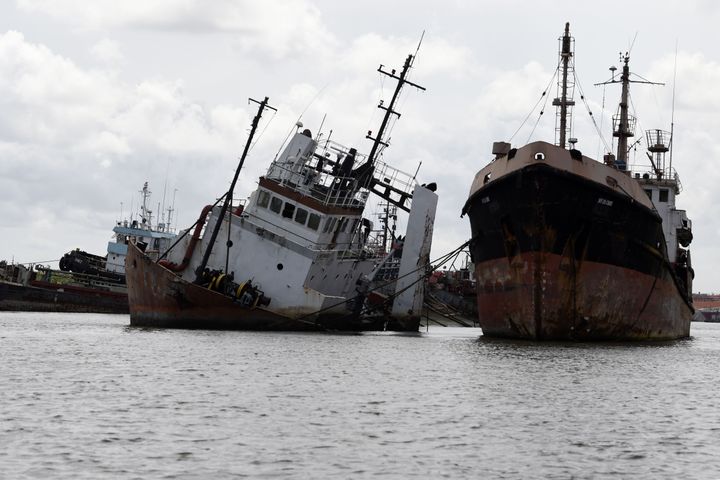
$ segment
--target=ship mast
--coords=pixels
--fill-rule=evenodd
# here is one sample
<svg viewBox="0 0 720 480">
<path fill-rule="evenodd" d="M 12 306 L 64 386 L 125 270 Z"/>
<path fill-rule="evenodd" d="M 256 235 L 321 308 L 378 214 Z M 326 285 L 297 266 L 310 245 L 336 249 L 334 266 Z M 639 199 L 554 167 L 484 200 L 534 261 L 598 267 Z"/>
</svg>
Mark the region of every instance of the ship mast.
<svg viewBox="0 0 720 480">
<path fill-rule="evenodd" d="M 656 85 L 664 85 L 663 83 L 653 82 L 646 80 L 630 80 L 631 73 L 629 67 L 629 53 L 626 53 L 620 57 L 623 62 L 622 72 L 620 76 L 620 80 L 616 80 L 614 76 L 610 80 L 594 85 L 605 85 L 615 83 L 621 83 L 621 98 L 618 109 L 619 113 L 613 116 L 613 136 L 618 138 L 617 154 L 615 164 L 618 169 L 623 171 L 627 169 L 628 151 L 628 139 L 634 136 L 634 129 L 636 121 L 635 117 L 629 114 L 629 83 L 640 83 Z M 614 72 L 614 66 L 610 70 Z"/>
<path fill-rule="evenodd" d="M 206 267 L 221 225 L 226 213 L 230 206 L 232 199 L 232 195 L 238 178 L 243 165 L 263 111 L 266 108 L 276 111 L 276 109 L 268 105 L 268 97 L 266 97 L 260 102 L 251 98 L 250 101 L 260 104 L 258 110 L 252 121 L 252 126 L 241 157 L 229 189 L 224 195 L 225 198 L 213 230 L 205 252 L 201 262 L 196 271 L 196 282 L 201 280 L 203 272 Z M 227 244 L 229 249 L 230 243 Z"/>
<path fill-rule="evenodd" d="M 388 76 L 397 80 L 397 84 L 389 106 L 385 107 L 381 101 L 378 108 L 386 111 L 376 136 L 372 138 L 372 132 L 368 131 L 367 139 L 373 140 L 373 144 L 367 160 L 370 165 L 374 165 L 380 144 L 386 148 L 389 144 L 383 140 L 384 135 L 390 119 L 391 115 L 395 115 L 399 118 L 401 114 L 394 110 L 395 105 L 403 85 L 408 84 L 424 91 L 425 88 L 406 79 L 415 57 L 410 53 L 405 62 L 400 76 L 397 76 L 394 69 L 389 73 L 383 70 L 383 64 L 378 68 L 378 72 Z"/>
<path fill-rule="evenodd" d="M 147 202 L 151 194 L 148 187 L 148 182 L 146 181 L 141 192 L 142 196 L 141 217 L 141 223 L 144 229 L 146 225 L 148 229 L 152 229 L 152 211 L 147 208 Z"/>
<path fill-rule="evenodd" d="M 561 44 L 560 55 L 560 61 L 562 73 L 559 85 L 560 97 L 553 100 L 553 105 L 559 108 L 558 117 L 559 115 L 558 140 L 558 146 L 565 148 L 567 142 L 569 109 L 567 108 L 574 106 L 575 102 L 572 99 L 572 94 L 568 99 L 569 84 L 568 79 L 572 74 L 571 70 L 572 66 L 570 61 L 574 54 L 571 47 L 572 41 L 569 31 L 569 22 L 566 22 L 564 34 L 560 39 Z"/>
<path fill-rule="evenodd" d="M 622 85 L 621 92 L 621 98 L 619 106 L 620 114 L 619 122 L 616 129 L 612 134 L 618 138 L 617 157 L 617 162 L 619 170 L 625 170 L 627 165 L 628 143 L 628 138 L 634 136 L 634 132 L 630 125 L 630 117 L 628 111 L 630 74 L 629 67 L 629 53 L 624 56 L 624 63 L 621 76 L 621 81 Z M 633 117 L 633 125 L 635 119 Z"/>
<path fill-rule="evenodd" d="M 367 163 L 372 169 L 381 150 L 379 146 L 386 147 L 390 144 L 384 140 L 385 133 L 388 127 L 391 115 L 395 115 L 399 118 L 401 114 L 394 110 L 397 101 L 403 86 L 407 84 L 425 92 L 425 88 L 406 79 L 416 56 L 409 54 L 405 61 L 403 68 L 398 77 L 394 68 L 391 72 L 384 71 L 381 64 L 377 71 L 398 81 L 389 105 L 386 107 L 382 100 L 377 107 L 385 111 L 383 119 L 375 137 L 372 136 L 373 131 L 368 131 L 366 138 L 372 140 L 373 144 L 368 155 Z M 383 183 L 371 175 L 367 185 L 363 186 L 387 201 L 407 212 L 409 210 L 405 203 L 407 199 L 406 193 L 389 184 Z M 393 193 L 399 195 L 400 201 L 392 197 Z"/>
</svg>

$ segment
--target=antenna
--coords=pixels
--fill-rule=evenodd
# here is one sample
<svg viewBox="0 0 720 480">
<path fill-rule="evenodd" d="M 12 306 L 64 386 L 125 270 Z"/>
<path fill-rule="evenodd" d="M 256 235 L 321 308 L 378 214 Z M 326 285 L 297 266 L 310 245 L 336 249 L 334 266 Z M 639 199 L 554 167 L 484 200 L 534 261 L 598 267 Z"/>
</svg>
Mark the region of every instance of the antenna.
<svg viewBox="0 0 720 480">
<path fill-rule="evenodd" d="M 420 161 L 414 174 L 412 178 L 413 180 L 413 182 L 416 178 L 422 165 L 422 161 Z"/>
<path fill-rule="evenodd" d="M 327 115 L 327 113 L 326 112 L 323 116 L 322 120 L 319 127 L 317 131 L 317 136 L 319 139 L 322 133 L 322 129 L 324 125 Z"/>
<path fill-rule="evenodd" d="M 672 96 L 671 119 L 671 124 L 669 146 L 669 172 L 667 173 L 672 173 L 673 144 L 674 136 L 674 121 L 675 103 L 676 83 L 677 65 L 678 45 L 678 41 L 676 38 L 676 43 L 674 64 L 673 81 Z"/>
<path fill-rule="evenodd" d="M 632 41 L 629 47 L 628 52 L 627 54 L 629 55 L 631 53 L 639 33 L 640 32 L 636 31 Z"/>
<path fill-rule="evenodd" d="M 166 175 L 163 190 L 162 203 L 162 207 L 158 204 L 159 215 L 161 218 L 157 219 L 161 222 L 165 223 L 165 206 L 166 194 L 168 178 L 169 173 L 170 159 L 168 159 L 166 171 Z"/>
<path fill-rule="evenodd" d="M 419 40 L 414 57 L 416 58 L 417 56 L 423 40 L 424 38 L 425 30 L 423 30 L 421 34 L 420 40 Z"/>
<path fill-rule="evenodd" d="M 171 233 L 171 225 L 172 221 L 173 213 L 175 210 L 175 197 L 178 190 L 179 189 L 175 188 L 173 194 L 173 198 L 171 206 L 167 209 L 168 214 L 167 223 L 167 231 Z"/>
</svg>

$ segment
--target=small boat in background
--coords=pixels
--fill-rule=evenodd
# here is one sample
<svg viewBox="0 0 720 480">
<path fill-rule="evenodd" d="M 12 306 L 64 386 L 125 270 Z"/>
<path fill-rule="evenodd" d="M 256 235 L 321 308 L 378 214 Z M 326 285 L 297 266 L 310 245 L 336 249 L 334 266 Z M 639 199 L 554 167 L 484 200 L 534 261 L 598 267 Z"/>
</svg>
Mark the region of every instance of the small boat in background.
<svg viewBox="0 0 720 480">
<path fill-rule="evenodd" d="M 0 311 L 38 311 L 92 313 L 129 313 L 125 277 L 125 260 L 129 243 L 138 243 L 146 246 L 147 254 L 156 258 L 168 248 L 176 236 L 170 226 L 173 208 L 168 209 L 168 222 L 153 223 L 152 212 L 147 206 L 151 193 L 146 181 L 141 192 L 142 200 L 138 219 L 120 220 L 113 229 L 113 241 L 108 242 L 106 256 L 94 255 L 77 248 L 63 255 L 58 262 L 58 268 L 51 268 L 47 262 L 28 264 L 18 264 L 0 261 Z"/>
</svg>

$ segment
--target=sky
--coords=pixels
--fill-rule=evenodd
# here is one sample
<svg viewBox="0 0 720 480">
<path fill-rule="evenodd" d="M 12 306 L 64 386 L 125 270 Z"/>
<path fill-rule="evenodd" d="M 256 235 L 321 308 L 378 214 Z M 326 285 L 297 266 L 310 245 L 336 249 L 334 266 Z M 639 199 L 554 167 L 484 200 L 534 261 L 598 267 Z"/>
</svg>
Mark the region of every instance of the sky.
<svg viewBox="0 0 720 480">
<path fill-rule="evenodd" d="M 696 274 L 693 291 L 720 292 L 720 220 L 714 208 L 720 203 L 720 141 L 720 67 L 720 4 L 709 0 L 634 2 L 482 0 L 410 1 L 252 0 L 3 0 L 0 4 L 0 226 L 0 258 L 22 262 L 48 262 L 75 248 L 104 255 L 115 222 L 137 211 L 142 184 L 149 181 L 153 208 L 175 205 L 173 226 L 190 227 L 202 209 L 227 189 L 246 140 L 256 106 L 247 100 L 267 97 L 278 112 L 265 114 L 236 189 L 236 197 L 247 197 L 298 120 L 314 132 L 333 130 L 333 139 L 366 153 L 371 148 L 365 132 L 379 128 L 378 100 L 389 101 L 394 85 L 377 72 L 378 65 L 397 70 L 423 37 L 410 78 L 428 90 L 405 89 L 398 108 L 403 114 L 393 129 L 382 161 L 411 174 L 418 170 L 419 182 L 437 182 L 439 199 L 432 255 L 436 259 L 470 238 L 469 220 L 459 217 L 474 175 L 490 160 L 493 141 L 511 141 L 515 147 L 533 140 L 554 141 L 555 111 L 541 100 L 556 95 L 552 77 L 557 65 L 558 39 L 568 21 L 575 40 L 575 66 L 584 101 L 576 94 L 572 135 L 583 154 L 599 159 L 606 150 L 590 118 L 594 118 L 607 144 L 611 144 L 610 118 L 618 106 L 619 86 L 594 86 L 610 78 L 609 66 L 620 66 L 620 53 L 630 52 L 631 70 L 664 86 L 632 85 L 632 104 L 640 129 L 674 129 L 673 163 L 684 185 L 677 202 L 693 221 L 692 258 Z M 643 141 L 630 153 L 630 163 L 642 162 L 645 153 Z"/>
</svg>

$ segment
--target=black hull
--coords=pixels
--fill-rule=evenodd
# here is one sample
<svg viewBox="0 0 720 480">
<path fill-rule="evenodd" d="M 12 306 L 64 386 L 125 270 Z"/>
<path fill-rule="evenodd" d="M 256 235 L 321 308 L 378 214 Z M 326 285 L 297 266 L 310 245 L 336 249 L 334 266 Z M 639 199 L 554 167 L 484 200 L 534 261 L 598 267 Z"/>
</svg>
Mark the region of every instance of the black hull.
<svg viewBox="0 0 720 480">
<path fill-rule="evenodd" d="M 0 311 L 66 312 L 81 313 L 116 313 L 125 314 L 129 313 L 127 294 L 117 294 L 105 291 L 98 291 L 91 289 L 45 288 L 0 282 Z"/>
<path fill-rule="evenodd" d="M 479 321 L 485 335 L 517 338 L 557 340 L 627 340 L 687 338 L 693 311 L 687 288 L 668 261 L 660 217 L 630 195 L 576 174 L 540 162 L 516 170 L 478 189 L 466 204 L 472 230 L 471 255 L 477 270 Z"/>
</svg>

